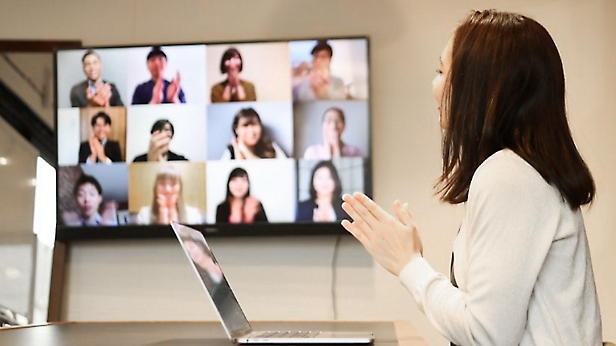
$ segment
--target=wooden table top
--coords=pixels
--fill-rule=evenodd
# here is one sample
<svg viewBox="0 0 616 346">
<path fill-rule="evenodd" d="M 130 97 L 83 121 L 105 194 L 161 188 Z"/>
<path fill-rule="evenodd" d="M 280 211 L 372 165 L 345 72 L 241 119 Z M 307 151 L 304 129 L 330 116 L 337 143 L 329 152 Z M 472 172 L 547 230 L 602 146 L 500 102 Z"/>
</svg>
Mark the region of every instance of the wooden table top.
<svg viewBox="0 0 616 346">
<path fill-rule="evenodd" d="M 18 327 L 10 327 L 0 328 L 0 345 L 73 346 L 91 345 L 136 346 L 140 345 L 157 346 L 223 345 L 227 346 L 232 345 L 220 323 L 216 321 L 200 322 L 189 321 L 185 322 L 172 321 L 170 322 L 68 322 Z M 370 331 L 374 333 L 376 346 L 385 345 L 423 346 L 427 345 L 413 325 L 407 321 L 357 322 L 333 321 L 271 322 L 251 322 L 253 329 L 260 330 L 320 330 L 343 331 Z"/>
</svg>

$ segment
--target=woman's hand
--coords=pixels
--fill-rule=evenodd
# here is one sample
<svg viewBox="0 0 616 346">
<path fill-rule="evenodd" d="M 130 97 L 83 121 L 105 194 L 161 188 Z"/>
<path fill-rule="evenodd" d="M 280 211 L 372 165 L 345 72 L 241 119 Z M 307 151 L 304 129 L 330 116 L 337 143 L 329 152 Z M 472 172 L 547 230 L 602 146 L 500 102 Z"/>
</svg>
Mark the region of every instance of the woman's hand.
<svg viewBox="0 0 616 346">
<path fill-rule="evenodd" d="M 313 221 L 318 222 L 328 222 L 335 221 L 335 216 L 332 220 L 333 208 L 333 207 L 331 203 L 327 204 L 328 203 L 319 203 L 316 208 L 313 209 Z"/>
<path fill-rule="evenodd" d="M 259 212 L 260 208 L 260 204 L 259 200 L 251 196 L 249 196 L 245 199 L 243 208 L 244 214 L 244 222 L 249 223 L 253 222 L 256 214 Z"/>
<path fill-rule="evenodd" d="M 169 210 L 166 195 L 162 194 L 157 194 L 156 199 L 157 206 L 158 208 L 157 223 L 160 224 L 169 224 L 170 220 L 169 215 Z"/>
<path fill-rule="evenodd" d="M 398 199 L 394 202 L 393 207 L 396 217 L 392 216 L 362 193 L 356 193 L 352 196 L 344 194 L 342 207 L 354 221 L 342 220 L 342 226 L 361 242 L 368 252 L 386 269 L 397 276 L 406 264 L 416 255 L 421 255 L 423 251 L 420 237 L 407 203 L 402 204 Z"/>
<path fill-rule="evenodd" d="M 232 138 L 232 143 L 231 143 L 234 150 L 236 160 L 253 159 L 259 159 L 260 157 L 253 153 L 251 149 L 241 140 L 235 137 Z"/>
<path fill-rule="evenodd" d="M 156 201 L 158 208 L 158 224 L 168 224 L 172 221 L 180 221 L 178 217 L 177 205 L 178 195 L 169 195 L 161 193 L 156 195 Z"/>
</svg>

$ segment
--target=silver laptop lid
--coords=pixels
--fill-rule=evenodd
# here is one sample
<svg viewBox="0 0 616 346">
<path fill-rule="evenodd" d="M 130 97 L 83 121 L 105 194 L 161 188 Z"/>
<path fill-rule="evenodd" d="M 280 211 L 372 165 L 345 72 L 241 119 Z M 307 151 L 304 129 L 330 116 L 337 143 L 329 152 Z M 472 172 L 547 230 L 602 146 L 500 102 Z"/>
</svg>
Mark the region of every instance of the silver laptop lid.
<svg viewBox="0 0 616 346">
<path fill-rule="evenodd" d="M 233 340 L 246 335 L 252 331 L 250 325 L 224 275 L 214 255 L 208 245 L 202 233 L 196 230 L 173 221 L 171 225 L 181 245 L 193 268 L 201 280 L 202 287 L 207 291 L 210 298 L 229 338 Z"/>
</svg>

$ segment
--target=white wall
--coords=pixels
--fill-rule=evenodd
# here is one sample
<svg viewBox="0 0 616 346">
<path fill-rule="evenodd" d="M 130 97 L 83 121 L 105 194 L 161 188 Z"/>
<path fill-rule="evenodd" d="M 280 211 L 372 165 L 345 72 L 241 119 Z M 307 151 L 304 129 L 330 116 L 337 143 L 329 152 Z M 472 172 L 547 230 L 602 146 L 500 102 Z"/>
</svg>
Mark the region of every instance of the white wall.
<svg viewBox="0 0 616 346">
<path fill-rule="evenodd" d="M 377 202 L 387 205 L 397 198 L 408 200 L 419 223 L 427 259 L 441 272 L 448 272 L 451 243 L 461 219 L 462 208 L 440 204 L 431 187 L 440 173 L 440 138 L 435 101 L 432 97 L 430 85 L 442 49 L 459 20 L 471 9 L 494 8 L 521 12 L 537 19 L 551 32 L 562 54 L 568 83 L 568 104 L 573 134 L 596 179 L 598 190 L 597 202 L 585 214 L 603 317 L 604 339 L 616 340 L 616 275 L 612 272 L 616 258 L 616 181 L 611 178 L 615 170 L 616 124 L 614 97 L 616 93 L 616 20 L 616 2 L 612 0 L 547 0 L 539 2 L 528 0 L 447 0 L 423 1 L 391 0 L 287 1 L 283 0 L 241 1 L 213 1 L 109 0 L 103 7 L 80 0 L 40 1 L 2 1 L 0 12 L 9 14 L 0 23 L 0 39 L 81 39 L 85 45 L 112 45 L 202 41 L 257 40 L 334 36 L 369 35 L 370 39 L 374 192 Z M 125 243 L 93 242 L 79 244 L 71 251 L 68 281 L 67 318 L 76 320 L 131 319 L 193 319 L 212 318 L 211 312 L 171 241 L 140 240 Z M 332 319 L 331 268 L 334 238 L 288 238 L 216 239 L 214 243 L 248 316 L 254 319 Z M 344 238 L 340 250 L 336 291 L 340 319 L 410 319 L 431 345 L 445 344 L 394 278 L 385 272 L 350 238 Z M 284 307 L 267 310 L 264 306 L 278 298 L 283 299 Z"/>
</svg>

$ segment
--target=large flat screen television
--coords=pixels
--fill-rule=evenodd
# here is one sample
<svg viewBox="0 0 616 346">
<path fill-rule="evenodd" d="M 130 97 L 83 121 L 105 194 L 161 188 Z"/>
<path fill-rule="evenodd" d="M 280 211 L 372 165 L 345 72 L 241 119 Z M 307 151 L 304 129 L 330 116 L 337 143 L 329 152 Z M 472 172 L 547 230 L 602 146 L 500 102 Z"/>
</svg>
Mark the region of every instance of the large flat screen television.
<svg viewBox="0 0 616 346">
<path fill-rule="evenodd" d="M 340 231 L 340 220 L 348 217 L 340 207 L 342 194 L 358 191 L 372 194 L 368 41 L 365 37 L 257 42 L 225 42 L 149 46 L 97 47 L 55 51 L 58 208 L 58 236 L 133 236 L 163 234 L 173 219 L 215 234 L 320 234 Z"/>
</svg>

